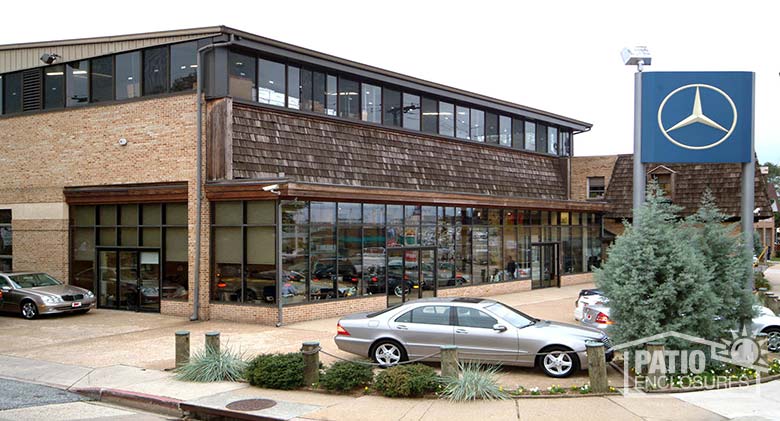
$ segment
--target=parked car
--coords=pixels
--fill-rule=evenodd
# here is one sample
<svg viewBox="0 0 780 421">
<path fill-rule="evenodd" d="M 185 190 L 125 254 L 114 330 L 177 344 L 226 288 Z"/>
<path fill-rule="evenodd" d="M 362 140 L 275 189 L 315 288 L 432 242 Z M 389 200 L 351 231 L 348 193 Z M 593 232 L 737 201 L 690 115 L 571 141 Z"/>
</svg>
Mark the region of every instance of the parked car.
<svg viewBox="0 0 780 421">
<path fill-rule="evenodd" d="M 771 309 L 760 306 L 756 306 L 758 315 L 752 319 L 747 328 L 751 335 L 755 335 L 759 333 L 766 333 L 768 337 L 768 348 L 770 352 L 780 352 L 780 318 Z M 602 296 L 598 304 L 588 305 L 584 307 L 581 323 L 585 326 L 603 330 L 615 323 L 610 317 L 610 313 L 609 300 Z"/>
<path fill-rule="evenodd" d="M 91 291 L 81 288 L 65 284 L 44 273 L 0 273 L 0 311 L 18 313 L 26 319 L 33 319 L 43 314 L 70 313 L 68 312 L 85 313 L 95 306 L 95 296 Z"/>
<path fill-rule="evenodd" d="M 422 358 L 427 361 L 435 361 L 440 358 L 435 355 L 443 345 L 457 345 L 461 360 L 489 361 L 509 365 L 539 367 L 550 377 L 567 377 L 577 370 L 587 368 L 585 342 L 589 340 L 600 341 L 611 347 L 607 334 L 599 330 L 537 319 L 499 302 L 486 298 L 430 298 L 417 300 L 397 305 L 378 312 L 352 314 L 339 320 L 334 340 L 340 350 L 371 358 L 383 366 L 391 366 L 405 360 Z M 610 361 L 613 354 L 608 350 L 607 356 Z"/>
<path fill-rule="evenodd" d="M 574 317 L 575 320 L 579 321 L 583 318 L 584 307 L 592 305 L 602 304 L 606 299 L 601 291 L 597 289 L 582 289 L 579 294 L 578 298 L 575 302 Z"/>
</svg>

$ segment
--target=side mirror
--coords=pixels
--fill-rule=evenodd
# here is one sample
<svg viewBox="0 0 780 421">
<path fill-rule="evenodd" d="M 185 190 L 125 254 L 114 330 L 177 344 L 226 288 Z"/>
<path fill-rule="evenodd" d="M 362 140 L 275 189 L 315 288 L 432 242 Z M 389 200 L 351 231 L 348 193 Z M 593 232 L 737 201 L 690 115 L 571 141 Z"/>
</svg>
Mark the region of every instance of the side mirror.
<svg viewBox="0 0 780 421">
<path fill-rule="evenodd" d="M 500 332 L 503 332 L 507 330 L 507 327 L 503 325 L 499 324 L 494 324 L 493 326 L 493 330 Z"/>
</svg>

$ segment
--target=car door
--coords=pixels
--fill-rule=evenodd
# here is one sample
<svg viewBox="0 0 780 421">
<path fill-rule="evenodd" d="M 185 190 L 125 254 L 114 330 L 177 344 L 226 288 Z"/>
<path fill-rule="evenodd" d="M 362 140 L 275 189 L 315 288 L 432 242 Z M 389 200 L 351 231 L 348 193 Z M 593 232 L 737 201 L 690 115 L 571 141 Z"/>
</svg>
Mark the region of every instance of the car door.
<svg viewBox="0 0 780 421">
<path fill-rule="evenodd" d="M 517 361 L 518 349 L 518 336 L 517 331 L 511 324 L 501 321 L 489 314 L 475 307 L 455 306 L 454 345 L 458 347 L 458 353 L 461 359 L 468 360 L 491 361 L 513 363 Z M 493 328 L 497 324 L 504 326 L 506 330 L 497 330 Z"/>
<path fill-rule="evenodd" d="M 405 348 L 410 359 L 417 358 L 437 353 L 442 345 L 453 345 L 453 327 L 451 323 L 450 307 L 445 305 L 420 305 L 400 315 L 390 322 L 390 327 L 395 337 L 399 339 Z"/>
</svg>

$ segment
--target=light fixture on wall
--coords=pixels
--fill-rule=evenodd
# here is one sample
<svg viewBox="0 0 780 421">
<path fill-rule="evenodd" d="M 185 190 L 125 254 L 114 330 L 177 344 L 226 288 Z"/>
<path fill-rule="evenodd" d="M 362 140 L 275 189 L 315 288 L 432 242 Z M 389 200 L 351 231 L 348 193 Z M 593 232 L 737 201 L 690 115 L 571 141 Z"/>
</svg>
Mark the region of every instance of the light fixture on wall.
<svg viewBox="0 0 780 421">
<path fill-rule="evenodd" d="M 119 145 L 122 146 L 126 146 L 128 144 L 128 140 L 125 138 L 120 138 L 118 142 Z"/>
<path fill-rule="evenodd" d="M 45 53 L 40 56 L 40 60 L 44 63 L 48 65 L 52 64 L 56 60 L 61 58 L 61 56 L 55 53 Z"/>
</svg>

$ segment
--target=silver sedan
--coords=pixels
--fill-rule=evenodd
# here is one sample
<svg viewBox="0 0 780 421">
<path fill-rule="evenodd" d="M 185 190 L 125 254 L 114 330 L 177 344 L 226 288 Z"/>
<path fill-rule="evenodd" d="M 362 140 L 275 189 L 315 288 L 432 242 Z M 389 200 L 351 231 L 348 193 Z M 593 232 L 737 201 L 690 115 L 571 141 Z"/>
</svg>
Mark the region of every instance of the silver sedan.
<svg viewBox="0 0 780 421">
<path fill-rule="evenodd" d="M 610 346 L 606 334 L 599 330 L 537 319 L 494 300 L 475 298 L 433 298 L 412 301 L 373 313 L 359 313 L 347 316 L 339 320 L 335 342 L 340 350 L 371 358 L 383 366 L 390 366 L 406 360 L 438 361 L 440 347 L 446 345 L 457 345 L 459 359 L 540 368 L 550 377 L 567 377 L 576 370 L 588 368 L 584 342 L 591 340 L 600 341 Z"/>
</svg>

